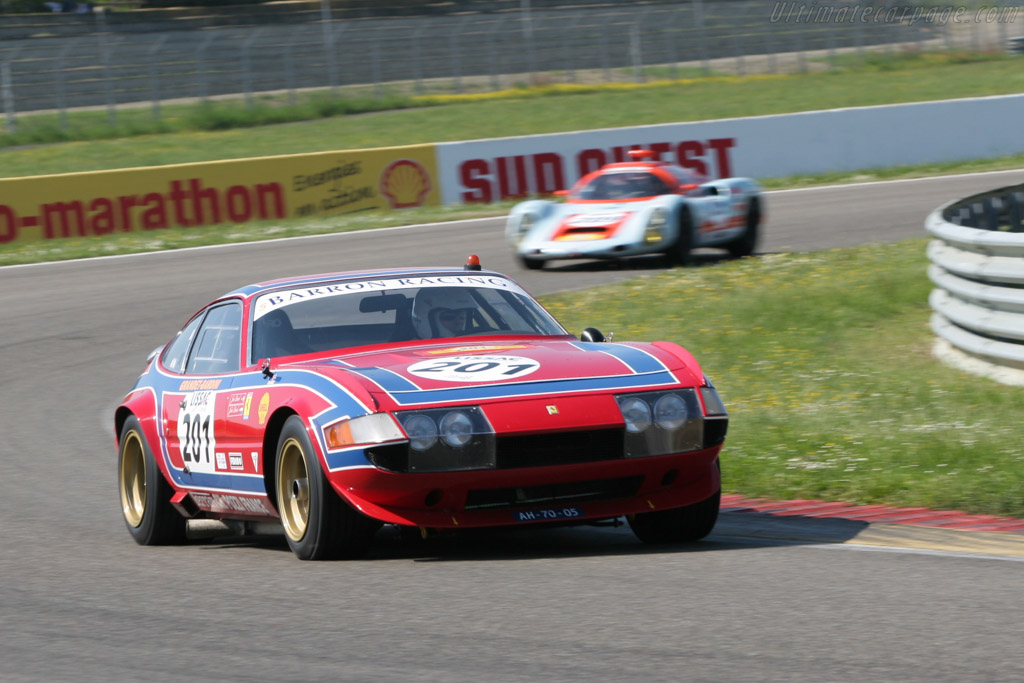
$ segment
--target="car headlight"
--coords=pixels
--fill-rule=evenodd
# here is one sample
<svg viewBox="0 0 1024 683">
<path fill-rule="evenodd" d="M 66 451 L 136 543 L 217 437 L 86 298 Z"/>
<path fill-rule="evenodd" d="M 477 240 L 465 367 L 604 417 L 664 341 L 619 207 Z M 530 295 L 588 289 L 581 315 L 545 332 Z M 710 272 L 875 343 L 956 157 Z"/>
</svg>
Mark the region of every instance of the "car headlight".
<svg viewBox="0 0 1024 683">
<path fill-rule="evenodd" d="M 651 456 L 699 450 L 705 447 L 703 437 L 704 420 L 696 390 L 688 388 L 668 391 L 646 392 L 616 396 L 625 425 L 625 457 Z"/>
<path fill-rule="evenodd" d="M 527 213 L 521 215 L 517 231 L 517 242 L 522 240 L 533 226 L 535 224 L 536 220 L 533 214 Z"/>
<path fill-rule="evenodd" d="M 647 223 L 644 238 L 646 243 L 656 243 L 664 240 L 664 231 L 667 224 L 667 216 L 664 208 L 658 207 L 653 210 Z"/>
<path fill-rule="evenodd" d="M 494 468 L 496 460 L 496 443 L 494 431 L 482 410 L 477 406 L 454 408 L 414 410 L 396 412 L 395 415 L 408 437 L 408 457 L 401 459 L 391 458 L 388 470 L 400 467 L 392 463 L 402 462 L 399 471 L 418 472 L 450 471 Z"/>
<path fill-rule="evenodd" d="M 657 400 L 654 407 L 654 421 L 657 426 L 667 430 L 675 430 L 682 426 L 686 419 L 688 414 L 686 403 L 683 398 L 676 394 L 670 393 L 664 395 Z"/>
<path fill-rule="evenodd" d="M 631 433 L 640 433 L 646 430 L 650 426 L 651 420 L 651 409 L 649 404 L 641 398 L 631 396 L 619 399 L 619 406 L 626 424 L 626 430 Z"/>
<path fill-rule="evenodd" d="M 453 411 L 448 413 L 441 419 L 440 426 L 440 434 L 445 443 L 454 448 L 460 448 L 465 446 L 472 438 L 473 434 L 473 426 L 471 421 L 466 413 L 459 411 Z"/>
<path fill-rule="evenodd" d="M 409 437 L 409 444 L 411 449 L 415 451 L 424 451 L 428 450 L 436 444 L 438 437 L 438 429 L 436 424 L 430 417 L 420 414 L 415 414 L 408 417 L 403 424 L 404 429 Z"/>
</svg>

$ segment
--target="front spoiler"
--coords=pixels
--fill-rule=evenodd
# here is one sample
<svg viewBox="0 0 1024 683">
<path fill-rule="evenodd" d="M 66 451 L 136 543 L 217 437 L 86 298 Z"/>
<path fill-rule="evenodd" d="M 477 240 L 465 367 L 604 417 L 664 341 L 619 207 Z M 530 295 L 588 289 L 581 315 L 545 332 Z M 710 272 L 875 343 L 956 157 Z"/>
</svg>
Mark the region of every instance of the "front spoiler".
<svg viewBox="0 0 1024 683">
<path fill-rule="evenodd" d="M 667 242 L 646 243 L 624 242 L 617 240 L 595 240 L 593 241 L 567 242 L 542 242 L 525 246 L 521 245 L 516 249 L 519 255 L 526 258 L 543 261 L 565 259 L 613 259 L 664 252 L 668 247 Z"/>
<path fill-rule="evenodd" d="M 336 491 L 361 513 L 386 523 L 442 529 L 518 525 L 544 522 L 543 517 L 529 523 L 517 519 L 514 512 L 574 507 L 579 513 L 571 521 L 597 520 L 685 506 L 707 499 L 721 488 L 721 478 L 716 464 L 721 445 L 709 449 L 687 453 L 560 466 L 436 473 L 391 473 L 371 468 L 333 471 L 329 478 Z M 643 477 L 634 495 L 612 499 L 575 502 L 550 502 L 482 509 L 466 509 L 465 502 L 470 491 L 611 479 L 625 477 Z"/>
</svg>

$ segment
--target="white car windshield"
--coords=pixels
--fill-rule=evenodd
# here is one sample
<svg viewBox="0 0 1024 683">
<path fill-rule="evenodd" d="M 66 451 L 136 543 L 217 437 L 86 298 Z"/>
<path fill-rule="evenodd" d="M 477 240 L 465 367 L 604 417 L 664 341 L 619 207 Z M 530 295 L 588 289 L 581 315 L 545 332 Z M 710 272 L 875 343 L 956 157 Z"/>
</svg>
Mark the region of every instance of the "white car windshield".
<svg viewBox="0 0 1024 683">
<path fill-rule="evenodd" d="M 252 362 L 265 358 L 327 351 L 383 343 L 484 335 L 567 335 L 563 327 L 519 286 L 506 278 L 492 275 L 444 275 L 328 282 L 274 291 L 258 296 L 253 305 Z"/>
</svg>

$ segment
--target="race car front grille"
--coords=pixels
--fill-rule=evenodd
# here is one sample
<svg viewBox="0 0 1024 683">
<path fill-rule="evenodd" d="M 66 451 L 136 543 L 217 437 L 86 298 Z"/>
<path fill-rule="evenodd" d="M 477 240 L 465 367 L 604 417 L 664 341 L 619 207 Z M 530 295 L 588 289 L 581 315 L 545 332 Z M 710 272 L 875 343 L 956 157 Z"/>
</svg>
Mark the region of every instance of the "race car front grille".
<svg viewBox="0 0 1024 683">
<path fill-rule="evenodd" d="M 636 494 L 644 480 L 643 474 L 629 477 L 506 488 L 471 490 L 467 493 L 465 510 L 503 508 L 556 504 L 560 505 L 630 497 Z"/>
<path fill-rule="evenodd" d="M 572 464 L 624 458 L 624 432 L 620 429 L 597 430 L 547 433 L 531 435 L 505 436 L 497 438 L 496 468 L 503 469 Z"/>
</svg>

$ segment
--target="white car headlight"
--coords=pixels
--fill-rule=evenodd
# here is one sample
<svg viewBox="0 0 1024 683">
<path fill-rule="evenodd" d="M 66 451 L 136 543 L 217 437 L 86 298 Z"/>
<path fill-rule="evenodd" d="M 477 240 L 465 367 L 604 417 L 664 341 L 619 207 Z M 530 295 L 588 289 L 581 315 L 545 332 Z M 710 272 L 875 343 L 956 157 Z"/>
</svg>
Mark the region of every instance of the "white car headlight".
<svg viewBox="0 0 1024 683">
<path fill-rule="evenodd" d="M 656 391 L 616 396 L 625 425 L 625 457 L 629 458 L 695 451 L 704 448 L 704 425 L 707 420 L 703 417 L 696 388 L 681 388 L 665 391 Z"/>
<path fill-rule="evenodd" d="M 657 425 L 663 429 L 670 430 L 677 429 L 682 426 L 687 417 L 688 413 L 686 404 L 682 397 L 677 394 L 670 393 L 664 395 L 657 400 L 654 407 L 654 420 Z"/>
<path fill-rule="evenodd" d="M 468 415 L 461 411 L 454 411 L 446 414 L 441 420 L 439 430 L 441 438 L 451 447 L 456 448 L 465 446 L 473 437 L 473 425 Z"/>
<path fill-rule="evenodd" d="M 520 219 L 517 231 L 517 240 L 521 241 L 533 226 L 535 224 L 536 220 L 533 214 L 525 213 L 520 218 Z"/>
<path fill-rule="evenodd" d="M 416 451 L 425 451 L 430 449 L 437 442 L 438 436 L 438 431 L 437 426 L 431 418 L 422 414 L 416 414 L 408 417 L 405 421 L 403 425 L 410 441 L 410 447 Z"/>
<path fill-rule="evenodd" d="M 651 408 L 647 402 L 635 396 L 624 397 L 619 399 L 619 407 L 625 421 L 626 430 L 631 433 L 640 433 L 646 430 L 651 424 Z"/>
<path fill-rule="evenodd" d="M 456 408 L 433 408 L 402 411 L 394 414 L 408 436 L 407 459 L 391 466 L 383 465 L 384 469 L 411 472 L 433 472 L 496 468 L 496 438 L 494 430 L 479 406 L 464 406 Z"/>
<path fill-rule="evenodd" d="M 664 208 L 658 207 L 653 210 L 646 226 L 644 238 L 646 243 L 656 243 L 662 241 L 664 237 L 665 228 L 667 224 L 667 216 Z"/>
</svg>

